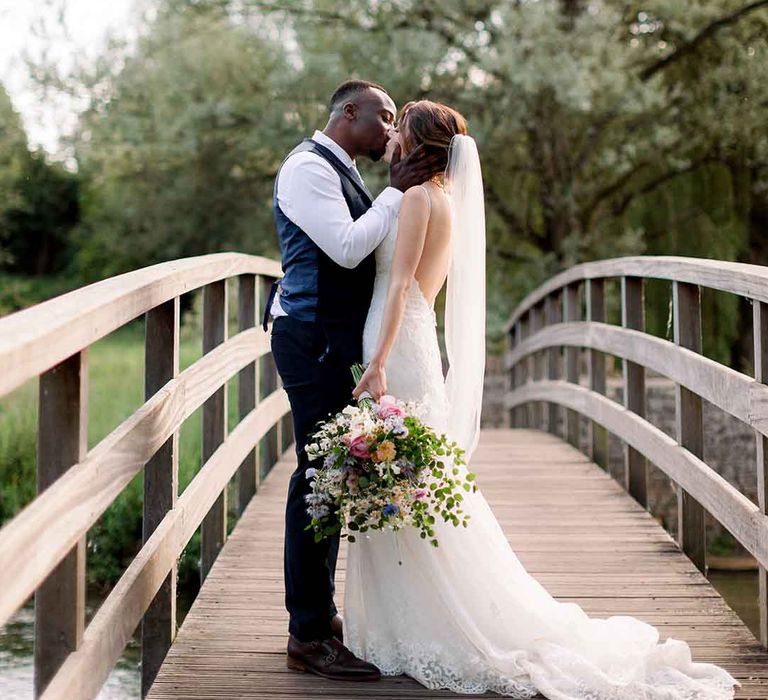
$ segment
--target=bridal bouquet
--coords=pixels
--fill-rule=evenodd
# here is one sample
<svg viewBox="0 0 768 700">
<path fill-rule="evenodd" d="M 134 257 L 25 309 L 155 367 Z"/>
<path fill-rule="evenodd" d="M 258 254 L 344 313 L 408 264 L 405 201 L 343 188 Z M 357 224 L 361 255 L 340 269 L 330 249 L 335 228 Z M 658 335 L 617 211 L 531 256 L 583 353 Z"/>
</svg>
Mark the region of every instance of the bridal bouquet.
<svg viewBox="0 0 768 700">
<path fill-rule="evenodd" d="M 459 466 L 465 464 L 463 450 L 425 424 L 419 416 L 419 405 L 414 402 L 403 402 L 385 394 L 376 403 L 368 397 L 346 407 L 334 417 L 323 423 L 305 449 L 310 459 L 324 458 L 321 468 L 308 468 L 306 475 L 310 478 L 312 491 L 305 497 L 312 520 L 307 529 L 314 529 L 316 542 L 338 533 L 353 543 L 356 537 L 351 533 L 413 526 L 419 530 L 422 539 L 429 538 L 432 546 L 438 546 L 434 526 L 438 517 L 457 526 L 467 527 L 470 516 L 462 511 L 463 493 L 476 490 L 475 475 L 470 472 L 461 477 Z M 358 382 L 363 368 L 357 365 L 351 369 Z"/>
</svg>

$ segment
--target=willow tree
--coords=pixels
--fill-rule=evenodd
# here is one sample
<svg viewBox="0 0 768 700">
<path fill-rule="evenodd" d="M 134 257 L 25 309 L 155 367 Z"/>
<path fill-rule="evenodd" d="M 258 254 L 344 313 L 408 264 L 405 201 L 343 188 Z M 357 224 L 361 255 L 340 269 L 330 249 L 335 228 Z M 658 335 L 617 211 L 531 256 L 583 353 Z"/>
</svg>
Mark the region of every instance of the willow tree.
<svg viewBox="0 0 768 700">
<path fill-rule="evenodd" d="M 246 0 L 236 5 L 281 17 L 295 29 L 303 64 L 300 79 L 310 76 L 325 89 L 343 74 L 383 81 L 399 102 L 424 96 L 452 103 L 465 113 L 482 150 L 489 217 L 491 316 L 497 326 L 516 298 L 546 276 L 576 261 L 635 252 L 684 253 L 738 259 L 756 255 L 763 247 L 767 155 L 764 116 L 768 94 L 767 2 L 653 0 L 638 6 L 617 0 L 526 0 L 510 1 L 466 0 L 375 2 L 368 0 Z"/>
</svg>

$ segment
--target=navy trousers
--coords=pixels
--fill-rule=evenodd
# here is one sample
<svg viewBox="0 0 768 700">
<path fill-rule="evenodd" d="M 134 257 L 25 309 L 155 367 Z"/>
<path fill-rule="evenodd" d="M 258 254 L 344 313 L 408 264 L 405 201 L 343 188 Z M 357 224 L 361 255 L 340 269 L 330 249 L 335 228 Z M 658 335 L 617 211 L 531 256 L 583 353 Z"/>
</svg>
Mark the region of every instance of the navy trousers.
<svg viewBox="0 0 768 700">
<path fill-rule="evenodd" d="M 348 361 L 339 359 L 332 353 L 328 354 L 328 339 L 318 323 L 299 321 L 288 316 L 281 316 L 274 319 L 271 337 L 272 352 L 291 406 L 298 461 L 298 465 L 290 480 L 285 515 L 284 571 L 286 596 L 285 601 L 290 617 L 289 632 L 303 642 L 331 637 L 330 620 L 337 613 L 333 598 L 335 588 L 334 581 L 339 542 L 339 536 L 328 538 L 317 544 L 314 540 L 314 531 L 305 529 L 311 520 L 306 511 L 305 495 L 310 492 L 306 471 L 310 466 L 319 467 L 317 461 L 309 461 L 304 449 L 317 427 L 317 423 L 335 414 L 352 401 L 353 379 Z"/>
</svg>

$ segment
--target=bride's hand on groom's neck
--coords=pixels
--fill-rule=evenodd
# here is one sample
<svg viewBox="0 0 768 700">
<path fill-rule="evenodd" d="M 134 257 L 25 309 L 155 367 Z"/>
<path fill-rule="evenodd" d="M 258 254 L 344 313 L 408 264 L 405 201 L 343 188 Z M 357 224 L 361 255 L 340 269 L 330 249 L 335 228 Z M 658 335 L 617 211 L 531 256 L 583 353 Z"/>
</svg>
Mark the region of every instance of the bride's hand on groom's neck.
<svg viewBox="0 0 768 700">
<path fill-rule="evenodd" d="M 401 146 L 398 143 L 395 147 L 390 165 L 390 186 L 403 192 L 407 191 L 410 187 L 418 185 L 429 179 L 439 168 L 440 158 L 438 154 L 427 155 L 423 143 L 418 146 L 401 161 Z"/>
</svg>

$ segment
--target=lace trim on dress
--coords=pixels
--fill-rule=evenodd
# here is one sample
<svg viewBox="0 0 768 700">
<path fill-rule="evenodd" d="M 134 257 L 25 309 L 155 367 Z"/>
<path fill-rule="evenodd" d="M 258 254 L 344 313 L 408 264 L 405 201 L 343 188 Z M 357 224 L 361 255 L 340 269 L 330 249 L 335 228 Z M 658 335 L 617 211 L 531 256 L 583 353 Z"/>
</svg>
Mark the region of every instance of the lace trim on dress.
<svg viewBox="0 0 768 700">
<path fill-rule="evenodd" d="M 509 697 L 521 699 L 535 698 L 539 691 L 527 678 L 525 671 L 520 668 L 520 680 L 504 676 L 483 662 L 480 657 L 465 657 L 460 664 L 449 664 L 444 650 L 439 644 L 427 645 L 398 642 L 391 645 L 380 641 L 368 643 L 362 656 L 380 669 L 383 675 L 392 676 L 406 674 L 431 690 L 444 689 L 463 694 L 480 694 L 490 691 Z"/>
</svg>

